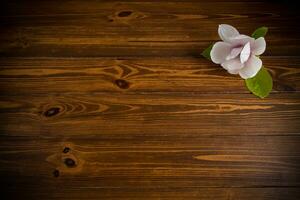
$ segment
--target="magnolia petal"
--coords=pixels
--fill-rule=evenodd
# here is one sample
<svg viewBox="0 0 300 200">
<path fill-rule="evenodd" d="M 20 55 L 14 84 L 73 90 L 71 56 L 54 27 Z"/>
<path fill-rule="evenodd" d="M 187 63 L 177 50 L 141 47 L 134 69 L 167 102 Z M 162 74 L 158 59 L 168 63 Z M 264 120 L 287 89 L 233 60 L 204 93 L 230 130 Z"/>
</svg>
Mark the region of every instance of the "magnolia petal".
<svg viewBox="0 0 300 200">
<path fill-rule="evenodd" d="M 231 45 L 227 43 L 223 42 L 219 42 L 215 43 L 211 51 L 210 55 L 213 62 L 217 64 L 220 64 L 226 60 L 226 58 L 230 53 L 231 49 Z"/>
<path fill-rule="evenodd" d="M 239 70 L 229 70 L 227 71 L 231 74 L 239 74 Z"/>
<path fill-rule="evenodd" d="M 243 64 L 241 63 L 239 58 L 235 58 L 235 59 L 228 60 L 222 63 L 221 66 L 225 69 L 229 71 L 229 72 L 239 70 L 243 67 Z"/>
<path fill-rule="evenodd" d="M 239 47 L 235 48 L 231 49 L 231 50 L 230 54 L 226 57 L 226 60 L 229 60 L 237 57 L 241 52 L 243 48 L 244 47 Z"/>
<path fill-rule="evenodd" d="M 240 46 L 238 47 L 243 46 L 249 42 L 252 43 L 254 42 L 254 38 L 252 38 L 246 35 L 239 35 L 230 39 L 230 44 L 231 44 L 236 47 L 238 46 Z"/>
<path fill-rule="evenodd" d="M 266 48 L 266 42 L 264 38 L 265 37 L 261 37 L 257 39 L 253 42 L 253 44 L 252 51 L 254 55 L 259 55 L 263 54 Z"/>
<path fill-rule="evenodd" d="M 258 72 L 261 69 L 262 65 L 262 60 L 257 57 L 252 55 L 246 63 L 245 63 L 243 68 L 239 71 L 239 75 L 244 79 L 246 79 L 254 77 Z"/>
<path fill-rule="evenodd" d="M 243 48 L 240 54 L 240 59 L 241 63 L 245 63 L 249 58 L 251 53 L 250 48 L 250 42 L 248 42 Z"/>
<path fill-rule="evenodd" d="M 218 33 L 221 39 L 225 42 L 230 42 L 230 38 L 235 37 L 239 35 L 239 31 L 238 33 L 237 29 L 230 25 L 224 24 L 220 24 L 222 25 L 219 25 L 218 29 Z"/>
</svg>

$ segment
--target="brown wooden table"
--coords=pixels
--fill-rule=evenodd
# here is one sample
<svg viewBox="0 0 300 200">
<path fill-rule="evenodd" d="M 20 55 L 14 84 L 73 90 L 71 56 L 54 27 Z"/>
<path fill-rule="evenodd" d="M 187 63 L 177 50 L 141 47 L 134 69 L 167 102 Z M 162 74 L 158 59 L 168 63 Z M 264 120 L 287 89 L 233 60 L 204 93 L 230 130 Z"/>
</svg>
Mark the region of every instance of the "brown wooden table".
<svg viewBox="0 0 300 200">
<path fill-rule="evenodd" d="M 300 33 L 298 7 L 283 1 L 215 0 L 107 1 L 63 1 L 59 0 L 45 1 L 14 1 L 2 2 L 0 17 L 0 80 L 1 84 L 0 115 L 0 180 L 3 199 L 152 199 L 257 200 L 263 199 L 272 200 L 300 199 Z M 228 74 L 225 70 L 201 57 L 200 53 L 212 42 L 218 40 L 217 26 L 223 23 L 234 25 L 243 33 L 248 34 L 260 26 L 268 26 L 267 50 L 261 58 L 274 79 L 274 89 L 269 97 L 262 100 L 250 94 L 239 77 Z"/>
</svg>

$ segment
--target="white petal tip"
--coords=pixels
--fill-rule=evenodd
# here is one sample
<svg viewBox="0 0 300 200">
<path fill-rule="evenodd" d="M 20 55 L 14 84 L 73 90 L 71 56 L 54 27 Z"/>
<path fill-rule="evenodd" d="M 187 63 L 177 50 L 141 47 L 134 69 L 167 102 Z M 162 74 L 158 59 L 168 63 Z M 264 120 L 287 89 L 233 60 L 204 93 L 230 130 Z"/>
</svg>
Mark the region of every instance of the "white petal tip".
<svg viewBox="0 0 300 200">
<path fill-rule="evenodd" d="M 238 33 L 237 29 L 230 25 L 226 24 L 220 24 L 218 28 L 218 33 L 221 39 L 226 42 L 230 41 L 230 38 L 235 37 L 239 35 L 239 31 Z"/>
<path fill-rule="evenodd" d="M 226 58 L 230 52 L 230 45 L 224 42 L 218 42 L 214 44 L 210 53 L 211 59 L 215 64 L 220 64 L 226 60 Z"/>
<path fill-rule="evenodd" d="M 253 50 L 252 50 L 255 55 L 260 55 L 264 53 L 266 49 L 266 42 L 264 38 L 265 37 L 261 37 L 257 39 L 254 42 L 253 46 Z"/>
<path fill-rule="evenodd" d="M 247 62 L 246 62 L 244 67 L 239 71 L 239 75 L 244 79 L 247 79 L 252 78 L 258 73 L 262 66 L 262 62 L 259 58 L 255 56 L 251 56 Z"/>
</svg>

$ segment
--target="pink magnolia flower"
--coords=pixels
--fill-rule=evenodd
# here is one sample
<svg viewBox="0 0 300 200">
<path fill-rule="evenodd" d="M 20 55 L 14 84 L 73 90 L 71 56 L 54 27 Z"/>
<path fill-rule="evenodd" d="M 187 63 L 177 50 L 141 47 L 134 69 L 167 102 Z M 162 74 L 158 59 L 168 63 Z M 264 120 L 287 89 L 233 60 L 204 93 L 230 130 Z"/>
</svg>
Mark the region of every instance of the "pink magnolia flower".
<svg viewBox="0 0 300 200">
<path fill-rule="evenodd" d="M 262 61 L 258 56 L 264 52 L 266 48 L 266 44 L 265 39 L 261 37 L 255 40 L 254 38 L 244 35 L 240 34 L 235 28 L 229 25 L 225 24 L 221 24 L 218 29 L 218 33 L 220 37 L 223 41 L 215 43 L 210 53 L 212 61 L 217 64 L 221 64 L 222 67 L 232 74 L 238 74 L 244 79 L 246 79 L 254 77 L 262 67 Z"/>
</svg>

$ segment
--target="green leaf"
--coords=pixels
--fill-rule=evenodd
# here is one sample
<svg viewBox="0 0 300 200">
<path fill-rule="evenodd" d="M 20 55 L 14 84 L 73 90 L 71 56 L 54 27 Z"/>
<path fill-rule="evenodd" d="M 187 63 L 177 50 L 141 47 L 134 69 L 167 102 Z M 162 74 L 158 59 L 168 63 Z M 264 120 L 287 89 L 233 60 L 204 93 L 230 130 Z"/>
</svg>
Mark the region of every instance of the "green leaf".
<svg viewBox="0 0 300 200">
<path fill-rule="evenodd" d="M 247 88 L 255 95 L 261 98 L 267 97 L 271 91 L 273 86 L 273 81 L 271 76 L 267 70 L 263 67 L 262 67 L 258 73 L 253 78 L 247 79 L 245 81 Z"/>
<path fill-rule="evenodd" d="M 264 37 L 267 33 L 268 32 L 268 28 L 266 27 L 261 27 L 257 29 L 253 32 L 252 37 L 256 39 L 261 38 L 259 37 Z"/>
<path fill-rule="evenodd" d="M 211 58 L 210 53 L 214 44 L 211 44 L 209 47 L 204 50 L 201 54 L 202 56 L 209 60 L 211 60 Z"/>
</svg>

